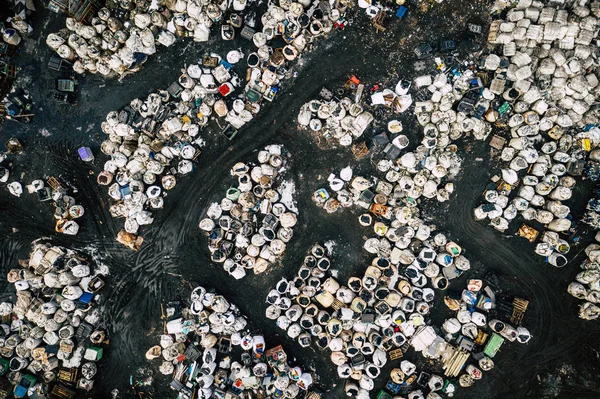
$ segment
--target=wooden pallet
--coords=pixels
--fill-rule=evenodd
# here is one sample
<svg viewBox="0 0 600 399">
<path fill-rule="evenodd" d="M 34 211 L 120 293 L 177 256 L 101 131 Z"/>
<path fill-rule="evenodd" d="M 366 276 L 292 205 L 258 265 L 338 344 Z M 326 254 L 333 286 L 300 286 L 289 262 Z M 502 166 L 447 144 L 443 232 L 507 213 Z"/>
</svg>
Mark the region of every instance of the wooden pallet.
<svg viewBox="0 0 600 399">
<path fill-rule="evenodd" d="M 68 384 L 74 384 L 77 380 L 77 376 L 78 372 L 77 368 L 72 368 L 68 369 L 64 368 L 59 371 L 58 376 L 58 380 L 64 382 Z"/>
<path fill-rule="evenodd" d="M 403 353 L 402 349 L 396 349 L 389 352 L 390 356 L 390 360 L 396 360 L 403 357 Z"/>
<path fill-rule="evenodd" d="M 513 312 L 511 318 L 511 323 L 517 326 L 521 324 L 523 318 L 526 311 L 528 307 L 529 301 L 521 298 L 514 298 L 513 303 Z"/>
<path fill-rule="evenodd" d="M 385 19 L 385 12 L 381 11 L 379 11 L 373 19 L 372 23 L 375 27 L 377 32 L 382 31 L 380 32 L 385 32 L 386 28 L 383 26 Z"/>
<path fill-rule="evenodd" d="M 194 161 L 196 161 L 199 156 L 200 156 L 201 152 L 199 149 L 196 149 L 196 151 L 192 159 Z"/>
<path fill-rule="evenodd" d="M 61 385 L 55 385 L 52 390 L 50 395 L 54 398 L 61 399 L 71 399 L 75 397 L 75 393 L 71 390 Z"/>
<path fill-rule="evenodd" d="M 13 79 L 16 78 L 17 70 L 15 66 L 13 65 L 8 65 L 6 72 L 6 74 L 9 78 Z"/>
</svg>

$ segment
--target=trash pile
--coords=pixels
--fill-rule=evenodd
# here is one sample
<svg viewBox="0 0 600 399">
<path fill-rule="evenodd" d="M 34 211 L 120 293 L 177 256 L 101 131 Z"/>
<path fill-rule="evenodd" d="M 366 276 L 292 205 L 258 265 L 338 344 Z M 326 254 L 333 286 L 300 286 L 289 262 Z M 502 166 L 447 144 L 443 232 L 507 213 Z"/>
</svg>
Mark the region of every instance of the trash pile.
<svg viewBox="0 0 600 399">
<path fill-rule="evenodd" d="M 313 132 L 317 132 L 326 139 L 336 139 L 343 146 L 350 146 L 355 138 L 359 138 L 373 121 L 374 117 L 370 112 L 364 111 L 362 106 L 359 102 L 355 102 L 347 97 L 340 100 L 334 99 L 328 101 L 312 100 L 301 107 L 298 117 L 298 123 L 302 126 L 309 127 Z"/>
<path fill-rule="evenodd" d="M 483 195 L 488 204 L 481 205 L 474 210 L 475 220 L 491 219 L 490 224 L 503 233 L 509 226 L 509 223 L 520 213 L 525 221 L 535 221 L 546 226 L 550 230 L 557 233 L 567 232 L 571 226 L 571 222 L 567 219 L 570 214 L 570 208 L 561 202 L 570 198 L 576 181 L 574 177 L 561 174 L 560 176 L 553 173 L 549 169 L 547 175 L 535 176 L 541 170 L 534 167 L 529 174 L 520 179 L 515 169 L 502 169 L 502 177 L 495 176 Z M 509 197 L 512 192 L 517 194 L 509 204 Z M 547 162 L 550 157 L 544 157 Z"/>
<path fill-rule="evenodd" d="M 384 113 L 384 109 L 375 106 L 382 105 L 396 114 L 405 112 L 412 103 L 412 98 L 408 91 L 410 84 L 406 85 L 406 81 L 401 80 L 396 87 L 395 91 L 375 85 L 370 88 L 372 105 L 368 106 L 362 102 L 365 85 L 356 76 L 352 76 L 337 92 L 342 98 L 338 98 L 328 89 L 322 88 L 319 94 L 320 98 L 312 100 L 302 106 L 297 119 L 300 126 L 307 127 L 313 132 L 329 141 L 334 140 L 342 146 L 351 146 L 353 142 L 364 134 L 367 129 L 374 121 L 373 110 L 379 117 Z M 396 134 L 402 131 L 402 123 L 395 120 L 388 123 L 389 132 Z M 401 139 L 396 139 L 393 143 L 402 148 L 406 147 L 408 143 L 406 136 Z"/>
<path fill-rule="evenodd" d="M 314 192 L 313 199 L 318 206 L 322 206 L 329 213 L 335 212 L 341 207 L 345 208 L 353 205 L 357 205 L 385 219 L 389 219 L 393 213 L 404 207 L 414 207 L 418 205 L 420 198 L 431 199 L 435 198 L 439 202 L 446 202 L 454 190 L 454 184 L 449 181 L 459 173 L 461 160 L 456 153 L 450 150 L 439 151 L 430 151 L 421 146 L 413 152 L 405 152 L 400 158 L 396 155 L 393 161 L 389 159 L 381 159 L 377 164 L 377 168 L 381 173 L 385 173 L 385 178 L 354 176 L 351 168 L 347 167 L 340 171 L 339 177 L 332 173 L 328 178 L 329 188 L 320 188 Z"/>
<path fill-rule="evenodd" d="M 475 220 L 490 219 L 490 224 L 497 230 L 503 232 L 509 228 L 509 223 L 520 214 L 525 221 L 543 225 L 547 230 L 543 232 L 540 242 L 535 246 L 535 253 L 546 258 L 549 263 L 557 267 L 563 267 L 567 262 L 565 255 L 570 251 L 570 245 L 567 240 L 561 238 L 561 234 L 567 234 L 572 227 L 570 208 L 561 202 L 570 198 L 576 182 L 574 177 L 565 174 L 566 168 L 565 164 L 557 163 L 549 169 L 546 168 L 552 164 L 548 155 L 541 155 L 531 169 L 529 174 L 520 179 L 515 169 L 502 169 L 502 177 L 494 176 L 492 182 L 484 192 L 483 197 L 487 202 L 474 209 Z M 519 229 L 518 234 L 533 243 L 538 237 L 539 231 L 535 228 L 524 223 Z M 509 204 L 509 197 L 516 192 L 516 194 Z M 542 148 L 543 152 L 546 145 L 555 142 L 547 142 Z"/>
<path fill-rule="evenodd" d="M 475 209 L 475 219 L 488 218 L 496 229 L 503 231 L 507 229 L 510 221 L 519 214 L 527 221 L 535 221 L 547 226 L 554 233 L 564 233 L 570 229 L 569 208 L 562 203 L 570 198 L 576 181 L 574 177 L 581 175 L 588 152 L 600 144 L 600 130 L 586 128 L 598 121 L 591 107 L 598 94 L 598 79 L 592 68 L 597 65 L 595 49 L 591 43 L 595 36 L 600 12 L 597 8 L 582 5 L 545 7 L 540 3 L 529 0 L 522 0 L 506 14 L 507 20 L 493 21 L 487 41 L 503 47 L 502 55 L 491 54 L 486 57 L 484 67 L 493 78 L 489 87 L 483 90 L 483 99 L 478 99 L 475 107 L 489 121 L 502 128 L 510 129 L 511 135 L 508 146 L 504 147 L 505 138 L 495 137 L 501 160 L 509 165 L 502 172 L 502 179 L 497 182 L 500 189 L 488 189 L 484 195 L 487 203 Z M 543 256 L 563 256 L 555 250 L 562 244 L 555 239 L 556 235 L 538 245 L 535 252 Z M 507 196 L 514 190 L 517 195 L 511 202 Z M 521 181 L 523 186 L 515 190 Z"/>
<path fill-rule="evenodd" d="M 318 347 L 331 350 L 331 360 L 338 368 L 338 376 L 346 379 L 351 377 L 360 384 L 360 391 L 369 391 L 373 389 L 374 381 L 387 361 L 386 351 L 394 347 L 398 347 L 406 341 L 406 337 L 401 333 L 394 333 L 391 311 L 399 304 L 400 297 L 397 293 L 393 294 L 384 286 L 379 289 L 377 298 L 374 291 L 382 274 L 381 270 L 373 266 L 368 269 L 363 279 L 356 278 L 350 281 L 350 287 L 342 286 L 332 277 L 328 277 L 326 273 L 332 263 L 321 245 L 314 245 L 295 278 L 290 281 L 283 279 L 277 283 L 276 289 L 270 291 L 267 297 L 266 317 L 276 321 L 277 325 L 287 333 L 288 337 L 295 340 L 303 347 L 309 346 L 314 338 Z M 385 301 L 387 296 L 389 301 L 393 301 L 392 305 Z M 386 332 L 382 336 L 382 327 L 386 328 Z M 363 289 L 363 281 L 368 288 Z"/>
<path fill-rule="evenodd" d="M 471 267 L 469 261 L 461 254 L 462 250 L 456 243 L 447 241 L 441 233 L 430 239 L 430 228 L 424 224 L 417 231 L 406 223 L 405 227 L 389 229 L 389 241 L 386 237 L 368 239 L 365 243 L 365 249 L 376 256 L 362 277 L 349 277 L 347 285 L 342 285 L 332 276 L 330 255 L 322 245 L 316 244 L 312 247 L 295 276 L 288 280 L 283 277 L 267 295 L 266 317 L 276 321 L 277 326 L 286 331 L 289 338 L 296 340 L 303 347 L 307 347 L 314 341 L 319 348 L 331 350 L 330 360 L 338 367 L 338 375 L 342 378 L 354 380 L 345 387 L 358 390 L 357 397 L 367 398 L 389 356 L 393 360 L 402 355 L 403 346 L 419 339 L 435 297 L 435 292 L 433 288 L 443 290 L 447 288 L 450 281 Z M 418 219 L 406 213 L 405 220 L 410 218 L 414 224 Z M 382 225 L 376 227 L 376 232 L 381 232 Z"/>
<path fill-rule="evenodd" d="M 112 217 L 125 218 L 125 225 L 120 239 L 134 250 L 142 244 L 136 235 L 140 227 L 153 222 L 152 211 L 163 208 L 165 193 L 177 185 L 177 177 L 190 173 L 193 169 L 193 162 L 200 154 L 199 147 L 205 143 L 199 136 L 201 129 L 217 118 L 250 120 L 253 116 L 245 107 L 244 101 L 238 99 L 234 100 L 225 98 L 234 90 L 232 82 L 236 76 L 232 71 L 229 63 L 216 57 L 205 57 L 206 66 L 190 65 L 168 89 L 152 93 L 144 100 L 136 99 L 119 112 L 111 111 L 102 125 L 102 131 L 110 137 L 101 144 L 101 151 L 111 159 L 104 163 L 104 169 L 97 177 L 98 185 L 109 185 L 108 193 L 115 202 L 110 208 Z M 233 104 L 233 109 L 229 110 L 227 101 Z"/>
<path fill-rule="evenodd" d="M 420 143 L 428 149 L 438 148 L 443 149 L 451 145 L 451 141 L 457 140 L 464 135 L 471 134 L 475 137 L 481 139 L 485 138 L 491 129 L 489 125 L 476 117 L 468 115 L 468 109 L 464 107 L 464 103 L 469 96 L 481 89 L 481 79 L 474 78 L 472 70 L 465 70 L 457 76 L 451 74 L 449 79 L 448 72 L 440 73 L 434 76 L 428 75 L 423 75 L 414 79 L 414 88 L 419 91 L 421 101 L 416 101 L 414 111 L 417 121 L 423 128 L 424 139 Z M 457 112 L 453 109 L 456 103 Z M 438 66 L 444 68 L 444 64 Z"/>
<path fill-rule="evenodd" d="M 4 20 L 0 21 L 1 26 L 0 31 L 4 43 L 11 46 L 18 46 L 22 40 L 22 35 L 26 35 L 32 32 L 33 30 L 32 26 L 28 23 L 28 17 L 30 17 L 35 8 L 33 2 L 28 2 L 24 0 L 11 0 L 3 4 L 10 8 L 12 12 L 12 16 L 10 16 Z M 0 53 L 5 53 L 7 49 L 5 49 Z"/>
<path fill-rule="evenodd" d="M 293 2 L 289 0 L 280 1 L 280 7 L 273 4 L 259 17 L 262 31 L 256 29 L 256 11 L 243 14 L 247 4 L 247 0 L 236 0 L 231 3 L 200 2 L 196 0 L 181 0 L 166 2 L 164 6 L 154 1 L 141 0 L 135 2 L 121 1 L 100 9 L 90 24 L 77 22 L 74 18 L 66 18 L 66 28 L 48 35 L 46 43 L 62 58 L 72 62 L 75 73 L 99 73 L 105 76 L 116 74 L 123 75 L 126 71 L 135 72 L 148 57 L 157 51 L 157 43 L 169 48 L 179 37 L 189 37 L 198 42 L 208 42 L 212 25 L 220 25 L 220 35 L 223 40 L 234 40 L 237 30 L 241 37 L 252 41 L 259 50 L 252 57 L 252 67 L 258 67 L 261 61 L 269 61 L 271 75 L 287 61 L 293 61 L 316 37 L 327 34 L 336 26 L 344 26 L 345 2 L 340 2 L 340 8 L 332 8 L 326 1 L 311 7 L 311 1 Z M 280 51 L 274 51 L 267 43 L 279 36 L 287 43 Z"/>
<path fill-rule="evenodd" d="M 160 344 L 149 349 L 145 356 L 150 360 L 163 358 L 159 371 L 165 375 L 172 375 L 171 388 L 179 392 L 179 398 L 202 398 L 251 397 L 253 393 L 259 397 L 273 397 L 300 398 L 313 382 L 312 375 L 299 367 L 290 365 L 285 352 L 281 346 L 267 349 L 264 337 L 259 334 L 251 334 L 247 326 L 247 320 L 235 305 L 231 304 L 222 296 L 209 291 L 202 287 L 198 287 L 193 290 L 189 307 L 179 302 L 172 302 L 167 305 L 165 333 L 160 338 Z"/>
<path fill-rule="evenodd" d="M 158 44 L 168 47 L 175 43 L 178 37 L 192 37 L 196 41 L 208 41 L 211 24 L 221 21 L 224 10 L 217 4 L 183 0 L 168 2 L 163 6 L 156 2 L 141 0 L 136 2 L 122 1 L 111 3 L 100 9 L 90 23 L 79 22 L 74 18 L 66 18 L 65 28 L 56 33 L 50 33 L 46 40 L 47 45 L 62 58 L 73 63 L 73 70 L 81 75 L 86 72 L 95 73 L 107 76 L 115 73 L 121 75 L 127 71 L 133 71 L 146 61 L 147 57 L 156 53 Z M 242 0 L 233 3 L 235 8 L 244 9 L 246 2 Z"/>
<path fill-rule="evenodd" d="M 442 397 L 437 392 L 443 393 L 449 397 L 453 397 L 457 388 L 455 383 L 436 374 L 418 370 L 415 364 L 407 360 L 402 360 L 397 367 L 391 370 L 389 379 L 384 388 L 377 396 L 380 399 L 393 399 L 391 395 L 408 395 L 408 398 L 415 399 L 441 399 Z M 425 396 L 423 390 L 430 392 Z"/>
<path fill-rule="evenodd" d="M 600 307 L 597 305 L 600 300 L 600 270 L 598 262 L 600 259 L 600 234 L 597 233 L 595 237 L 596 242 L 589 245 L 585 250 L 587 258 L 581 265 L 582 272 L 578 273 L 574 281 L 568 287 L 568 292 L 573 296 L 584 301 L 580 306 L 579 317 L 585 320 L 592 320 L 597 319 L 600 315 Z"/>
<path fill-rule="evenodd" d="M 352 89 L 356 89 L 356 93 L 353 99 L 345 97 L 340 100 L 335 97 L 332 92 L 323 87 L 319 95 L 323 100 L 312 100 L 302 106 L 297 119 L 300 126 L 309 127 L 313 132 L 318 133 L 326 139 L 333 139 L 338 140 L 339 144 L 343 146 L 348 146 L 352 144 L 353 140 L 361 136 L 374 119 L 373 115 L 369 112 L 365 111 L 361 103 L 364 86 L 354 75 L 350 80 Z"/>
<path fill-rule="evenodd" d="M 208 234 L 208 245 L 212 262 L 223 263 L 223 269 L 236 279 L 244 278 L 248 269 L 257 274 L 263 273 L 283 256 L 287 244 L 293 235 L 293 228 L 297 222 L 297 214 L 282 202 L 281 176 L 285 168 L 285 159 L 288 155 L 280 145 L 272 145 L 257 153 L 258 164 L 238 162 L 231 168 L 231 175 L 237 178 L 237 187 L 230 187 L 220 203 L 213 203 L 206 211 L 206 217 L 200 221 L 199 228 Z"/>
<path fill-rule="evenodd" d="M 92 390 L 98 362 L 102 357 L 105 348 L 107 331 L 102 327 L 102 297 L 99 293 L 105 284 L 102 268 L 89 261 L 83 253 L 35 240 L 33 244 L 29 260 L 19 261 L 20 268 L 9 270 L 6 280 L 15 287 L 16 293 L 8 300 L 0 303 L 0 314 L 4 323 L 0 325 L 1 340 L 0 355 L 0 374 L 7 374 L 8 380 L 13 384 L 15 397 L 23 397 L 45 393 L 75 396 L 75 389 Z"/>
<path fill-rule="evenodd" d="M 55 208 L 54 216 L 56 220 L 55 231 L 61 233 L 69 235 L 76 235 L 79 230 L 79 224 L 73 219 L 77 219 L 84 215 L 84 210 L 83 206 L 76 204 L 74 198 L 68 194 L 68 189 L 61 185 L 55 177 L 49 177 L 48 182 L 49 186 L 46 186 L 43 180 L 38 179 L 31 182 L 26 188 L 29 194 L 36 194 L 39 201 L 44 202 L 52 201 Z M 24 192 L 21 183 L 15 181 L 7 185 L 9 192 L 13 195 L 18 197 Z M 5 169 L 6 176 L 9 172 Z"/>
<path fill-rule="evenodd" d="M 436 354 L 431 357 L 442 360 L 445 375 L 450 378 L 458 377 L 459 385 L 465 388 L 470 387 L 477 380 L 481 379 L 484 371 L 490 371 L 494 366 L 493 359 L 505 341 L 513 342 L 526 343 L 532 338 L 528 330 L 520 325 L 528 305 L 528 301 L 517 297 L 501 296 L 496 297 L 496 293 L 490 285 L 484 287 L 482 280 L 471 279 L 466 288 L 462 292 L 449 290 L 443 301 L 449 309 L 455 312 L 455 316 L 444 321 L 442 328 L 447 342 L 437 343 L 441 339 L 432 332 L 425 341 L 428 355 Z M 500 321 L 505 319 L 509 321 Z"/>
</svg>

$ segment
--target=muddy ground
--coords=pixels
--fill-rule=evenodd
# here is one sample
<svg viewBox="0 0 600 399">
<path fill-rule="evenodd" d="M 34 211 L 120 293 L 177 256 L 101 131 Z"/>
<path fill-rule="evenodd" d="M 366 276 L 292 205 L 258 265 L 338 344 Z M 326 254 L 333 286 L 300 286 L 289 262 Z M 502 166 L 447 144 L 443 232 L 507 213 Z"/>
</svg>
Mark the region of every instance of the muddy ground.
<svg viewBox="0 0 600 399">
<path fill-rule="evenodd" d="M 404 23 L 390 18 L 387 32 L 376 34 L 359 10 L 350 27 L 317 44 L 297 65 L 298 76 L 293 85 L 288 84 L 283 93 L 230 143 L 215 133 L 206 133 L 207 143 L 193 173 L 183 178 L 165 200 L 165 208 L 155 213 L 155 223 L 144 231 L 145 245 L 135 254 L 113 240 L 123 221 L 110 218 L 107 191 L 96 184 L 96 175 L 105 160 L 98 148 L 104 136 L 98 127 L 107 113 L 174 81 L 185 63 L 196 62 L 207 50 L 223 54 L 245 43 L 212 41 L 208 45 L 182 41 L 168 49 L 163 48 L 146 63 L 142 71 L 120 82 L 91 75 L 80 79 L 80 95 L 77 106 L 59 105 L 50 94 L 57 74 L 49 72 L 46 67 L 50 52 L 44 43 L 46 34 L 60 28 L 64 17 L 48 13 L 39 5 L 32 36 L 26 40 L 15 62 L 21 69 L 18 84 L 28 89 L 34 101 L 35 116 L 30 124 L 7 121 L 0 131 L 0 142 L 18 136 L 27 146 L 23 154 L 11 157 L 13 177 L 25 182 L 52 175 L 78 188 L 76 198 L 86 209 L 77 237 L 59 236 L 53 230 L 52 207 L 25 193 L 21 198 L 12 197 L 5 188 L 0 190 L 0 276 L 16 265 L 16 260 L 27 256 L 30 241 L 45 235 L 54 239 L 55 243 L 94 251 L 111 269 L 110 289 L 106 293 L 107 323 L 113 338 L 101 367 L 92 398 L 108 398 L 115 387 L 122 397 L 137 397 L 129 389 L 130 375 L 159 366 L 144 359 L 145 350 L 156 342 L 161 329 L 159 303 L 186 296 L 191 288 L 200 284 L 213 287 L 240 307 L 265 335 L 268 344 L 284 343 L 289 354 L 314 369 L 327 398 L 341 398 L 343 383 L 337 379 L 333 368 L 324 354 L 286 341 L 275 324 L 263 317 L 268 287 L 296 270 L 309 247 L 316 241 L 335 241 L 333 264 L 342 278 L 359 273 L 370 259 L 360 247 L 370 232 L 357 224 L 358 209 L 327 215 L 310 201 L 312 192 L 323 185 L 328 174 L 351 164 L 356 172 L 369 173 L 374 169 L 368 158 L 356 163 L 347 149 L 318 149 L 310 135 L 297 129 L 295 119 L 301 105 L 316 96 L 322 86 L 334 88 L 354 73 L 372 83 L 389 75 L 393 79 L 412 76 L 413 46 L 425 40 L 454 37 L 460 40 L 467 22 L 486 23 L 488 3 L 448 1 L 423 14 L 413 5 Z M 457 398 L 600 398 L 598 323 L 577 319 L 578 302 L 565 291 L 577 272 L 590 231 L 580 228 L 581 244 L 572 248 L 573 261 L 563 269 L 553 268 L 532 252 L 533 246 L 521 238 L 502 235 L 472 218 L 472 209 L 482 201 L 480 196 L 494 169 L 485 143 L 458 142 L 464 169 L 455 181 L 456 190 L 448 204 L 426 206 L 435 224 L 465 248 L 473 269 L 452 285 L 458 290 L 468 278 L 481 277 L 489 269 L 500 273 L 503 291 L 531 300 L 524 322 L 534 336 L 528 345 L 506 344 L 494 360 L 498 366 L 470 389 L 458 391 Z M 281 266 L 273 268 L 267 275 L 249 276 L 242 282 L 235 282 L 210 261 L 205 240 L 196 226 L 208 204 L 221 198 L 230 182 L 229 169 L 236 161 L 253 159 L 257 150 L 270 143 L 283 143 L 293 156 L 286 176 L 295 180 L 300 220 Z M 165 379 L 157 375 L 151 387 L 154 398 L 175 398 Z M 80 163 L 75 150 L 82 145 L 90 146 L 98 156 L 94 165 Z M 580 216 L 591 185 L 581 183 L 572 210 Z M 400 117 L 407 127 L 413 126 L 409 111 Z M 413 143 L 419 141 L 419 131 L 407 128 Z M 448 312 L 438 305 L 433 318 L 442 318 Z"/>
</svg>

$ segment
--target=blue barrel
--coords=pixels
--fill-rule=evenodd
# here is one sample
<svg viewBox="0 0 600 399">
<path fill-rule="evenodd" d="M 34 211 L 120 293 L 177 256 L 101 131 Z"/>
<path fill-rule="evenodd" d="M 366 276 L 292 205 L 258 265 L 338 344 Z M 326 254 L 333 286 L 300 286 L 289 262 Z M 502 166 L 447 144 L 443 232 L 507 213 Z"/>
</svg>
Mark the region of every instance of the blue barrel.
<svg viewBox="0 0 600 399">
<path fill-rule="evenodd" d="M 78 149 L 78 153 L 81 159 L 85 162 L 93 162 L 94 160 L 94 156 L 90 148 L 88 147 L 81 147 Z"/>
</svg>

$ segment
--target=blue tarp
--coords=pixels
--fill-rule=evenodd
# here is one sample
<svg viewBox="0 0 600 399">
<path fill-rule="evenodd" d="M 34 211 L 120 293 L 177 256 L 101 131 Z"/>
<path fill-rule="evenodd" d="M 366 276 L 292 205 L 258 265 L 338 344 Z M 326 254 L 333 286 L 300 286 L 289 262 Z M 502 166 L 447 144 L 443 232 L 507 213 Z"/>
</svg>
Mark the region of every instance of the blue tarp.
<svg viewBox="0 0 600 399">
<path fill-rule="evenodd" d="M 402 19 L 405 14 L 407 10 L 408 9 L 404 6 L 400 6 L 397 11 L 396 16 L 400 19 Z"/>
</svg>

